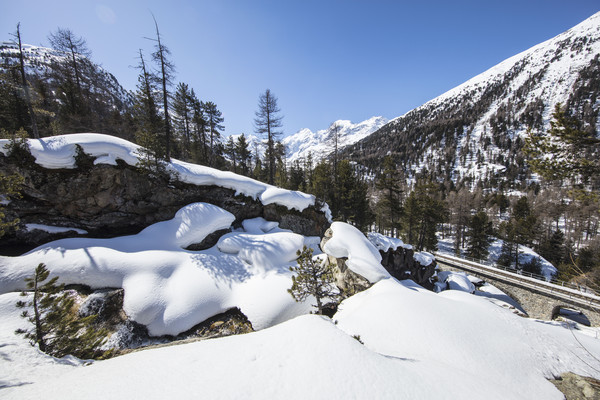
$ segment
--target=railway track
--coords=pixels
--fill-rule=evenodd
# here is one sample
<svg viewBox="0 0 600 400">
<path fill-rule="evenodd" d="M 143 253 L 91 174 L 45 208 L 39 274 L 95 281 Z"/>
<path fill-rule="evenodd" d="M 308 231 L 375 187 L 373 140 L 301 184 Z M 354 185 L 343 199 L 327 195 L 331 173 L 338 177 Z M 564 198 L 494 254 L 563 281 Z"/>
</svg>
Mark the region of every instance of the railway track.
<svg viewBox="0 0 600 400">
<path fill-rule="evenodd" d="M 463 270 L 467 272 L 471 272 L 501 280 L 508 283 L 533 290 L 575 303 L 579 305 L 593 308 L 600 313 L 600 296 L 592 293 L 581 291 L 574 287 L 566 287 L 564 282 L 561 284 L 551 283 L 532 277 L 523 275 L 487 265 L 445 254 L 439 253 L 435 253 L 436 260 L 438 264 L 445 265 Z"/>
</svg>

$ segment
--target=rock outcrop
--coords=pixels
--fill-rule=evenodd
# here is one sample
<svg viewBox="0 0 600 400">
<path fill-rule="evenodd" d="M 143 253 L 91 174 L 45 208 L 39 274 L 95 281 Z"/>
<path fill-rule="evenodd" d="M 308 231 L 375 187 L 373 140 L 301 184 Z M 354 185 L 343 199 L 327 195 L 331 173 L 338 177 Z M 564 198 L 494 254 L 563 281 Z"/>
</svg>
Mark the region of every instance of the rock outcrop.
<svg viewBox="0 0 600 400">
<path fill-rule="evenodd" d="M 585 377 L 569 372 L 561 375 L 561 377 L 551 381 L 565 396 L 565 400 L 582 400 L 586 399 L 593 400 L 600 400 L 600 381 L 589 377 Z"/>
<path fill-rule="evenodd" d="M 189 341 L 227 336 L 252 332 L 254 330 L 248 318 L 237 308 L 233 308 L 223 313 L 218 314 L 198 324 L 189 330 L 176 336 L 151 337 L 146 327 L 129 319 L 123 311 L 123 289 L 105 289 L 92 291 L 85 287 L 74 287 L 69 290 L 79 304 L 78 315 L 84 317 L 95 315 L 94 326 L 106 329 L 111 333 L 107 345 L 122 352 L 150 345 L 162 345 L 176 341 Z"/>
<path fill-rule="evenodd" d="M 391 248 L 386 251 L 379 250 L 382 257 L 381 263 L 392 276 L 400 280 L 410 279 L 427 289 L 433 290 L 433 285 L 432 278 L 436 271 L 437 266 L 434 259 L 429 265 L 421 265 L 414 256 L 414 252 L 411 248 L 399 247 L 395 249 Z"/>
<path fill-rule="evenodd" d="M 236 195 L 235 190 L 216 186 L 199 186 L 149 175 L 121 161 L 117 161 L 117 165 L 100 164 L 94 165 L 91 157 L 81 153 L 77 159 L 78 169 L 46 169 L 34 163 L 33 159 L 24 161 L 0 155 L 0 171 L 8 174 L 17 173 L 26 179 L 22 189 L 22 198 L 11 201 L 6 207 L 6 214 L 9 219 L 20 218 L 19 229 L 8 233 L 1 239 L 0 252 L 10 254 L 10 249 L 26 249 L 60 238 L 82 236 L 75 229 L 84 230 L 91 237 L 113 237 L 136 233 L 156 222 L 171 219 L 180 208 L 193 202 L 204 202 L 216 205 L 234 214 L 236 218 L 235 225 L 246 219 L 260 217 L 279 222 L 280 227 L 308 236 L 320 236 L 329 224 L 325 214 L 312 205 L 301 212 L 273 204 L 264 206 L 260 201 L 243 195 Z M 53 233 L 37 229 L 26 229 L 26 224 L 34 224 L 70 228 L 70 231 Z"/>
<path fill-rule="evenodd" d="M 381 257 L 381 264 L 394 278 L 401 280 L 410 279 L 427 289 L 433 290 L 434 285 L 432 280 L 437 268 L 435 260 L 426 265 L 422 265 L 415 256 L 414 251 L 408 246 L 404 247 L 390 248 L 387 251 L 379 250 Z M 334 266 L 334 272 L 336 284 L 341 291 L 344 297 L 348 297 L 358 292 L 368 289 L 372 284 L 362 276 L 348 268 L 345 258 L 338 258 L 328 255 L 329 262 Z M 327 242 L 331 238 L 333 233 L 331 229 L 327 229 L 324 234 L 320 244 L 322 250 Z"/>
</svg>

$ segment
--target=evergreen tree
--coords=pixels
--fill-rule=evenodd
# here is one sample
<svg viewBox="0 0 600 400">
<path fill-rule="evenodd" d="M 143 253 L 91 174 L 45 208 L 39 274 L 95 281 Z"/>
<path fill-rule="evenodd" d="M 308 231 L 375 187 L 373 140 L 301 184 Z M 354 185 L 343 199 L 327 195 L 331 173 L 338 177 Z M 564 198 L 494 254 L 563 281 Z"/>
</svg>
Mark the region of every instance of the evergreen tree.
<svg viewBox="0 0 600 400">
<path fill-rule="evenodd" d="M 190 155 L 191 133 L 191 121 L 193 113 L 192 104 L 192 94 L 187 84 L 181 82 L 177 85 L 173 100 L 173 109 L 174 113 L 173 117 L 175 130 L 182 139 L 181 150 L 181 154 L 184 159 L 189 159 Z"/>
<path fill-rule="evenodd" d="M 240 168 L 242 175 L 248 176 L 249 175 L 251 159 L 251 154 L 248 143 L 244 134 L 242 133 L 238 138 L 235 144 L 235 150 L 238 157 Z"/>
<path fill-rule="evenodd" d="M 484 211 L 481 211 L 470 218 L 468 229 L 467 254 L 468 256 L 478 260 L 486 260 L 489 254 L 489 246 L 493 240 L 493 226 L 487 215 Z"/>
<path fill-rule="evenodd" d="M 409 195 L 406 201 L 404 209 L 404 227 L 407 234 L 408 242 L 414 245 L 418 252 L 425 249 L 432 250 L 437 250 L 437 238 L 436 234 L 438 225 L 442 223 L 446 218 L 446 211 L 444 202 L 439 199 L 439 191 L 437 186 L 432 183 L 425 183 L 421 182 L 416 185 L 414 189 Z"/>
<path fill-rule="evenodd" d="M 402 216 L 402 225 L 407 243 L 416 243 L 417 239 L 418 231 L 418 226 L 423 210 L 414 191 L 409 193 L 404 205 L 404 212 Z"/>
<path fill-rule="evenodd" d="M 64 289 L 64 285 L 57 285 L 58 276 L 53 278 L 46 282 L 50 273 L 42 262 L 36 268 L 33 276 L 25 279 L 28 289 L 32 291 L 30 296 L 24 291 L 21 296 L 32 297 L 29 301 L 17 301 L 17 308 L 31 307 L 34 315 L 30 315 L 28 310 L 23 310 L 22 317 L 32 323 L 33 327 L 28 330 L 18 329 L 15 333 L 24 335 L 33 345 L 37 344 L 40 350 L 55 357 L 61 357 L 70 354 L 83 359 L 100 358 L 106 358 L 111 355 L 111 351 L 99 350 L 106 340 L 108 332 L 104 329 L 99 329 L 92 325 L 96 316 L 78 318 L 75 300 Z"/>
<path fill-rule="evenodd" d="M 297 302 L 303 302 L 311 296 L 315 298 L 317 311 L 316 314 L 323 315 L 323 300 L 328 299 L 332 301 L 337 302 L 339 298 L 339 293 L 334 283 L 335 281 L 331 264 L 326 260 L 321 260 L 313 258 L 313 249 L 304 246 L 302 251 L 298 251 L 297 266 L 289 268 L 295 275 L 292 276 L 292 286 L 288 291 Z"/>
<path fill-rule="evenodd" d="M 545 259 L 551 263 L 557 268 L 561 263 L 570 261 L 567 258 L 565 261 L 565 236 L 561 229 L 554 231 L 551 235 L 544 237 L 537 249 L 538 253 Z"/>
<path fill-rule="evenodd" d="M 335 212 L 334 217 L 353 224 L 362 231 L 365 231 L 373 221 L 374 217 L 369 204 L 368 197 L 368 186 L 358 175 L 349 160 L 341 160 L 338 164 L 338 180 L 336 200 L 339 202 Z"/>
<path fill-rule="evenodd" d="M 280 111 L 277 103 L 278 99 L 267 89 L 264 94 L 259 95 L 258 111 L 255 114 L 256 118 L 254 120 L 255 130 L 258 135 L 266 135 L 266 150 L 265 154 L 267 162 L 268 176 L 268 183 L 273 184 L 275 180 L 276 161 L 276 144 L 277 138 L 283 133 L 277 129 L 282 127 L 282 116 L 279 115 Z"/>
<path fill-rule="evenodd" d="M 330 164 L 327 161 L 323 160 L 315 166 L 315 167 L 312 173 L 311 186 L 309 192 L 325 202 L 329 203 L 333 196 L 332 192 L 333 188 L 331 184 L 332 179 L 331 178 L 332 173 Z"/>
<path fill-rule="evenodd" d="M 302 190 L 304 186 L 304 172 L 301 165 L 300 160 L 296 159 L 291 165 L 290 168 L 289 179 L 289 183 L 288 188 L 291 190 Z"/>
<path fill-rule="evenodd" d="M 308 154 L 304 160 L 305 182 L 305 191 L 309 191 L 312 186 L 313 174 L 313 161 L 312 152 L 309 151 Z"/>
<path fill-rule="evenodd" d="M 225 146 L 225 153 L 228 157 L 231 164 L 231 168 L 230 170 L 235 173 L 237 173 L 237 167 L 238 163 L 237 162 L 238 160 L 236 144 L 232 136 L 229 136 L 228 140 Z"/>
<path fill-rule="evenodd" d="M 275 147 L 276 172 L 275 173 L 275 185 L 282 188 L 287 187 L 288 176 L 287 171 L 286 152 L 285 145 L 281 141 L 277 141 Z"/>
<path fill-rule="evenodd" d="M 193 129 L 193 158 L 196 163 L 207 164 L 208 162 L 208 143 L 206 134 L 207 128 L 207 123 L 204 112 L 203 104 L 196 96 L 192 88 L 191 93 L 192 119 Z"/>
<path fill-rule="evenodd" d="M 598 190 L 598 183 L 597 178 L 600 174 L 600 140 L 596 135 L 596 131 L 594 126 L 585 127 L 580 120 L 568 115 L 561 105 L 557 103 L 549 131 L 545 134 L 530 132 L 524 149 L 533 170 L 549 180 L 560 180 L 567 179 L 577 188 L 581 190 L 588 188 Z"/>
<path fill-rule="evenodd" d="M 223 123 L 224 119 L 220 110 L 218 110 L 216 104 L 210 101 L 203 104 L 209 137 L 209 154 L 208 156 L 209 166 L 213 167 L 216 164 L 215 159 L 220 152 L 218 150 L 218 145 L 220 142 L 220 131 L 224 129 Z"/>
<path fill-rule="evenodd" d="M 138 68 L 140 72 L 138 79 L 137 89 L 134 95 L 133 118 L 138 128 L 135 134 L 137 143 L 142 147 L 138 165 L 142 170 L 151 172 L 157 174 L 163 174 L 165 170 L 166 152 L 165 141 L 163 136 L 162 121 L 157 111 L 157 99 L 155 98 L 156 90 L 157 77 L 148 70 L 141 50 L 139 50 L 139 61 Z"/>
<path fill-rule="evenodd" d="M 510 220 L 501 224 L 500 231 L 502 235 L 503 243 L 502 251 L 498 263 L 505 266 L 513 266 L 517 270 L 522 269 L 519 258 L 521 245 L 531 245 L 537 233 L 537 218 L 531 211 L 527 197 L 520 197 L 514 205 Z"/>
<path fill-rule="evenodd" d="M 16 218 L 8 221 L 4 210 L 3 203 L 12 199 L 17 199 L 22 197 L 21 192 L 21 188 L 25 178 L 17 174 L 6 174 L 0 171 L 0 238 L 5 234 L 7 230 L 17 226 L 20 221 Z M 19 130 L 5 147 L 8 151 L 8 157 L 15 157 L 21 160 L 28 157 L 21 157 L 24 151 L 31 158 L 26 140 L 27 133 L 23 130 Z"/>
<path fill-rule="evenodd" d="M 377 212 L 381 222 L 380 226 L 385 230 L 389 230 L 389 234 L 393 237 L 398 237 L 399 220 L 402 213 L 402 192 L 401 183 L 402 181 L 401 174 L 397 168 L 391 156 L 388 155 L 383 158 L 383 170 L 379 178 L 376 183 L 376 188 L 382 192 L 380 199 L 377 204 Z"/>
</svg>

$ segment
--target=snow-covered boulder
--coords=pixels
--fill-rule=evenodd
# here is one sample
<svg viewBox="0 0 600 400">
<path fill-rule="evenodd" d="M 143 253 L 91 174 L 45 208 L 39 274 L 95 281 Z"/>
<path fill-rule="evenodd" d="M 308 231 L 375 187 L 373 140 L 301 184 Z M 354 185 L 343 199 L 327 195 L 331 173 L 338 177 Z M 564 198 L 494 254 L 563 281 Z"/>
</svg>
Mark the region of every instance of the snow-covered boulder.
<svg viewBox="0 0 600 400">
<path fill-rule="evenodd" d="M 321 245 L 323 252 L 335 258 L 341 259 L 345 259 L 345 265 L 353 272 L 359 275 L 371 283 L 374 283 L 390 277 L 390 275 L 381 264 L 381 256 L 376 248 L 367 238 L 363 233 L 353 226 L 342 222 L 334 222 L 326 232 Z"/>
<path fill-rule="evenodd" d="M 436 285 L 436 291 L 441 291 L 447 289 L 453 290 L 457 290 L 473 294 L 475 291 L 475 286 L 470 280 L 466 273 L 462 272 L 445 271 L 441 271 L 437 273 L 438 281 Z"/>
<path fill-rule="evenodd" d="M 255 329 L 261 329 L 308 312 L 311 304 L 296 303 L 287 291 L 291 284 L 291 273 L 289 269 L 304 244 L 304 236 L 280 229 L 268 221 L 251 221 L 245 224 L 252 233 L 237 230 L 222 237 L 216 247 L 203 251 L 187 251 L 183 249 L 190 243 L 201 240 L 213 231 L 230 227 L 235 219 L 234 215 L 214 205 L 203 203 L 194 203 L 179 210 L 173 219 L 154 224 L 135 235 L 106 239 L 72 238 L 49 243 L 19 257 L 0 257 L 0 293 L 24 289 L 24 279 L 31 274 L 35 266 L 43 261 L 54 276 L 59 276 L 62 283 L 86 285 L 94 289 L 107 287 L 124 289 L 123 310 L 132 321 L 146 326 L 151 336 L 176 335 L 189 329 L 210 317 L 236 307 L 249 319 Z"/>
<path fill-rule="evenodd" d="M 401 280 L 409 279 L 422 286 L 428 289 L 433 289 L 433 284 L 431 280 L 435 273 L 437 266 L 435 262 L 435 257 L 429 253 L 423 252 L 417 252 L 415 253 L 411 245 L 404 244 L 401 239 L 388 237 L 379 233 L 371 232 L 367 235 L 369 240 L 379 251 L 381 256 L 381 263 L 390 274 L 395 278 Z"/>
</svg>

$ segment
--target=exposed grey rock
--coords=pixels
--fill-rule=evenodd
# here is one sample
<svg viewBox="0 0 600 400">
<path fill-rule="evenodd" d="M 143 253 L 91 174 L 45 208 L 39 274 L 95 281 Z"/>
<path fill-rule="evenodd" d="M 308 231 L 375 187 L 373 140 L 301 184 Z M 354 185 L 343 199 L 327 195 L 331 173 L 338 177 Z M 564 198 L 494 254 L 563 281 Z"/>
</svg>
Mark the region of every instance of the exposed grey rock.
<svg viewBox="0 0 600 400">
<path fill-rule="evenodd" d="M 561 375 L 560 379 L 552 380 L 551 381 L 565 396 L 566 400 L 583 400 L 587 399 L 592 400 L 600 400 L 600 381 L 592 378 L 582 376 L 569 372 Z"/>
<path fill-rule="evenodd" d="M 227 233 L 231 232 L 231 229 L 222 229 L 224 230 L 219 230 L 212 233 L 205 237 L 200 243 L 194 244 L 189 245 L 185 250 L 195 251 L 199 251 L 208 249 L 216 245 L 220 237 Z"/>
<path fill-rule="evenodd" d="M 398 247 L 396 250 L 390 248 L 388 251 L 380 251 L 382 258 L 382 264 L 392 276 L 400 280 L 409 279 L 429 290 L 433 290 L 433 283 L 431 279 L 435 273 L 437 266 L 435 261 L 428 265 L 424 266 L 419 263 L 414 257 L 414 250 L 402 247 Z"/>
<path fill-rule="evenodd" d="M 77 157 L 79 169 L 45 169 L 32 161 L 22 162 L 0 155 L 0 171 L 7 173 L 18 173 L 26 179 L 22 190 L 23 198 L 12 201 L 6 208 L 7 218 L 20 218 L 20 229 L 7 233 L 2 240 L 0 253 L 7 254 L 17 246 L 29 249 L 52 240 L 80 236 L 74 231 L 58 234 L 53 234 L 41 231 L 27 231 L 23 225 L 30 223 L 84 229 L 90 237 L 112 237 L 137 233 L 153 223 L 171 219 L 180 208 L 195 202 L 204 202 L 216 205 L 235 215 L 237 224 L 246 219 L 260 217 L 279 222 L 281 227 L 307 236 L 320 236 L 328 223 L 324 213 L 314 207 L 310 207 L 301 212 L 276 205 L 263 206 L 259 201 L 243 195 L 236 195 L 235 190 L 214 186 L 200 186 L 148 175 L 120 161 L 116 166 L 103 164 L 95 165 L 89 156 L 81 155 Z"/>
<path fill-rule="evenodd" d="M 128 318 L 122 310 L 123 305 L 124 291 L 123 289 L 102 289 L 94 292 L 87 296 L 87 297 L 79 307 L 78 313 L 80 317 L 85 317 L 93 315 L 97 315 L 95 322 L 115 325 L 126 320 Z"/>
<path fill-rule="evenodd" d="M 414 250 L 400 247 L 394 250 L 390 248 L 388 251 L 380 251 L 382 259 L 381 263 L 391 275 L 400 280 L 409 279 L 430 290 L 433 290 L 433 283 L 431 279 L 435 273 L 437 267 L 435 261 L 426 266 L 421 265 L 414 257 Z M 371 283 L 363 277 L 350 270 L 346 265 L 345 259 L 339 259 L 329 256 L 329 262 L 336 266 L 335 272 L 336 284 L 342 291 L 346 297 L 370 287 Z M 323 249 L 328 240 L 332 237 L 333 231 L 329 227 L 325 232 L 320 243 L 321 250 Z"/>
</svg>

